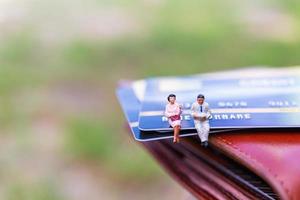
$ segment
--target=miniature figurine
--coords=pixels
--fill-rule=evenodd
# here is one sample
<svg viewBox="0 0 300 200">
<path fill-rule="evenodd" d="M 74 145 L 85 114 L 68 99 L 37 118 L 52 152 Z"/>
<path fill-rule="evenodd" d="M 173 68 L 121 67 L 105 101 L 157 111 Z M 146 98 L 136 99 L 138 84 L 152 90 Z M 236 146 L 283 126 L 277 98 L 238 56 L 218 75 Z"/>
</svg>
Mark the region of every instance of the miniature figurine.
<svg viewBox="0 0 300 200">
<path fill-rule="evenodd" d="M 194 124 L 201 141 L 201 145 L 205 147 L 209 146 L 208 145 L 208 141 L 209 133 L 210 129 L 209 120 L 211 117 L 211 112 L 209 106 L 209 105 L 206 101 L 205 103 L 205 99 L 204 95 L 200 94 L 197 97 L 197 98 L 196 102 L 193 103 L 191 107 L 191 114 L 194 119 Z"/>
<path fill-rule="evenodd" d="M 170 94 L 167 98 L 168 102 L 167 106 L 166 104 L 165 115 L 168 119 L 168 121 L 170 125 L 174 130 L 174 136 L 173 143 L 179 143 L 179 135 L 181 127 L 181 116 L 180 116 L 182 109 L 181 111 L 181 107 L 176 101 L 176 95 L 172 94 Z"/>
</svg>

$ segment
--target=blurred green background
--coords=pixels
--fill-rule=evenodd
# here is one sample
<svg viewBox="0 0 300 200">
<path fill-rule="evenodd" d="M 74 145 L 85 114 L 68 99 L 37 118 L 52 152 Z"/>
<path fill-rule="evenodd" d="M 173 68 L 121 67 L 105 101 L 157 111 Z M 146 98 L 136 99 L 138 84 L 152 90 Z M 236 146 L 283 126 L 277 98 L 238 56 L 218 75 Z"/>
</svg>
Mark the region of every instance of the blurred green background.
<svg viewBox="0 0 300 200">
<path fill-rule="evenodd" d="M 253 0 L 249 1 L 227 0 L 191 0 L 187 1 L 169 0 L 90 0 L 82 1 L 54 0 L 50 1 L 24 0 L 1 0 L 0 5 L 0 131 L 0 199 L 19 200 L 90 199 L 186 199 L 189 195 L 160 169 L 152 159 L 129 135 L 125 125 L 125 119 L 115 96 L 115 90 L 120 79 L 140 79 L 150 76 L 191 74 L 250 66 L 264 65 L 279 66 L 298 65 L 300 57 L 300 3 L 295 0 Z"/>
</svg>

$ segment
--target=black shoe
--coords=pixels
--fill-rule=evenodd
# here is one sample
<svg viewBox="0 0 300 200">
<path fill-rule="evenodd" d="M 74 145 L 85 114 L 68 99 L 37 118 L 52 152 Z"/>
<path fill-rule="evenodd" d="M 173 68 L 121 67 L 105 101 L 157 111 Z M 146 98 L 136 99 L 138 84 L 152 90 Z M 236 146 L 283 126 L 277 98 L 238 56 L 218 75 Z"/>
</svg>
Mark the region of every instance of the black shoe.
<svg viewBox="0 0 300 200">
<path fill-rule="evenodd" d="M 209 144 L 208 145 L 208 141 L 203 141 L 205 142 L 201 142 L 201 146 L 205 147 L 206 148 L 207 148 Z"/>
</svg>

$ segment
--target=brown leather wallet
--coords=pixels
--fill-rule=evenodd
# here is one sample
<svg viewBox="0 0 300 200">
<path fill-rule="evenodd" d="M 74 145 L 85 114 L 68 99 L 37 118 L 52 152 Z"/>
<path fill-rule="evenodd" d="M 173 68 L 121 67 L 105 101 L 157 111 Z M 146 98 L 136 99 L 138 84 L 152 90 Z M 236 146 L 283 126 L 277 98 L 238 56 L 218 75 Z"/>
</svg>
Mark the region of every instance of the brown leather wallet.
<svg viewBox="0 0 300 200">
<path fill-rule="evenodd" d="M 300 199 L 300 160 L 297 159 L 300 154 L 300 130 L 294 129 L 266 129 L 262 130 L 252 129 L 231 132 L 211 134 L 209 139 L 210 143 L 208 148 L 201 147 L 198 137 L 182 138 L 180 144 L 174 144 L 169 140 L 165 140 L 141 143 L 156 159 L 167 171 L 170 175 L 186 188 L 196 197 L 200 199 L 281 199 L 297 200 Z"/>
</svg>

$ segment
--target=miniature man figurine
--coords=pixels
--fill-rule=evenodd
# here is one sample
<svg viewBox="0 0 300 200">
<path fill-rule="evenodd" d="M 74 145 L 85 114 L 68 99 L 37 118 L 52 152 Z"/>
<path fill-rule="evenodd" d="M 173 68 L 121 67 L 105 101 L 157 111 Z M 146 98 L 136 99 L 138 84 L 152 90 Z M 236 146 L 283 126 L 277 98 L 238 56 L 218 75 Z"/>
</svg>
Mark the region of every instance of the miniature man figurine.
<svg viewBox="0 0 300 200">
<path fill-rule="evenodd" d="M 201 145 L 205 147 L 209 146 L 208 145 L 208 138 L 210 129 L 209 120 L 211 117 L 211 112 L 209 106 L 209 105 L 206 101 L 205 103 L 205 99 L 204 95 L 200 94 L 197 97 L 197 101 L 192 104 L 191 109 L 191 114 L 194 119 L 194 124 L 201 141 Z"/>
<path fill-rule="evenodd" d="M 179 134 L 181 127 L 181 116 L 180 118 L 181 111 L 181 107 L 176 101 L 176 95 L 172 94 L 170 94 L 167 98 L 168 102 L 167 106 L 166 104 L 165 115 L 168 119 L 170 125 L 174 130 L 174 136 L 173 143 L 179 143 Z"/>
</svg>

